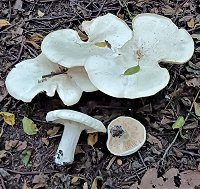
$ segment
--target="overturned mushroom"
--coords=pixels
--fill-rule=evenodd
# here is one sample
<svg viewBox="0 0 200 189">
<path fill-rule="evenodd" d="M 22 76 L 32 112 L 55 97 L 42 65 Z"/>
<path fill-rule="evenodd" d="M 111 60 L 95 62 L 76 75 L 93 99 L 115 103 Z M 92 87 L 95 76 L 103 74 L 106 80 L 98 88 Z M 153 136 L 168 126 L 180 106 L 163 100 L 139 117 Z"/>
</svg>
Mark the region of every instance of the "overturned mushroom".
<svg viewBox="0 0 200 189">
<path fill-rule="evenodd" d="M 76 111 L 68 110 L 54 110 L 56 111 L 52 111 L 47 114 L 46 119 L 47 121 L 51 121 L 55 123 L 59 123 L 64 125 L 64 131 L 58 148 L 55 157 L 55 163 L 58 164 L 62 165 L 66 163 L 72 163 L 74 159 L 74 154 L 78 140 L 80 135 L 83 130 L 90 130 L 90 132 L 106 132 L 106 129 L 102 122 L 87 115 Z"/>
<path fill-rule="evenodd" d="M 126 156 L 131 154 L 139 150 L 143 145 L 146 139 L 146 132 L 145 128 L 140 122 L 133 118 L 124 116 L 120 116 L 114 120 L 110 123 L 107 129 L 108 133 L 107 147 L 110 152 L 115 155 L 120 156 Z"/>
<path fill-rule="evenodd" d="M 39 56 L 33 59 L 25 60 L 15 66 L 9 73 L 6 79 L 6 86 L 8 91 L 10 95 L 17 99 L 25 102 L 29 102 L 39 93 L 45 91 L 48 96 L 53 96 L 57 90 L 57 92 L 64 104 L 68 105 L 72 105 L 78 102 L 81 97 L 83 91 L 90 92 L 97 90 L 94 86 L 90 81 L 84 67 L 76 67 L 68 69 L 52 62 L 47 59 L 42 53 Z"/>
</svg>

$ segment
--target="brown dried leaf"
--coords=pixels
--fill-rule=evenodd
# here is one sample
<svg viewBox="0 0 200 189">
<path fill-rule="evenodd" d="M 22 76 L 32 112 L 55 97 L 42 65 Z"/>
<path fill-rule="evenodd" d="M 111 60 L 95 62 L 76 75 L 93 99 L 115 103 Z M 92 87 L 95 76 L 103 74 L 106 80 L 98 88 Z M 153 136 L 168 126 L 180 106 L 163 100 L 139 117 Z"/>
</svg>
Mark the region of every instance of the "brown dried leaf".
<svg viewBox="0 0 200 189">
<path fill-rule="evenodd" d="M 159 141 L 161 140 L 159 140 L 155 137 L 151 135 L 148 133 L 147 136 L 147 141 L 152 144 L 157 144 L 160 149 L 164 148 L 163 147 L 161 142 Z"/>
<path fill-rule="evenodd" d="M 22 8 L 23 3 L 22 0 L 16 0 L 14 5 L 13 8 L 15 10 L 21 10 Z"/>
<path fill-rule="evenodd" d="M 18 142 L 18 140 L 8 140 L 10 141 L 5 141 L 5 150 L 11 150 L 12 148 L 16 147 L 16 146 Z"/>
<path fill-rule="evenodd" d="M 194 28 L 195 24 L 195 20 L 196 19 L 192 18 L 188 21 L 187 22 L 188 27 L 193 28 Z"/>
<path fill-rule="evenodd" d="M 103 177 L 97 176 L 94 180 L 92 184 L 92 185 L 91 189 L 98 189 L 99 188 L 97 183 L 99 179 L 100 180 L 104 180 L 101 178 Z"/>
<path fill-rule="evenodd" d="M 47 132 L 47 135 L 51 137 L 51 136 L 55 136 L 58 132 L 59 131 L 60 127 L 53 127 L 53 129 L 49 129 Z"/>
<path fill-rule="evenodd" d="M 39 17 L 43 17 L 44 15 L 44 13 L 38 9 L 37 13 Z"/>
<path fill-rule="evenodd" d="M 151 188 L 160 189 L 169 189 L 167 188 L 174 189 L 178 189 L 176 188 L 183 189 L 193 189 L 196 187 L 195 186 L 199 185 L 200 176 L 200 172 L 196 171 L 185 171 L 181 173 L 179 173 L 178 169 L 172 168 L 165 173 L 162 177 L 157 178 L 157 169 L 155 168 L 147 170 L 147 171 L 143 177 L 140 184 L 135 183 L 128 189 L 147 189 Z"/>
<path fill-rule="evenodd" d="M 186 83 L 188 86 L 196 87 L 200 87 L 200 78 L 192 78 L 194 79 L 187 80 Z"/>
<path fill-rule="evenodd" d="M 41 139 L 43 143 L 47 146 L 49 145 L 49 141 L 47 137 L 46 139 L 45 137 Z"/>
<path fill-rule="evenodd" d="M 38 33 L 33 33 L 29 39 L 29 41 L 39 42 L 43 40 L 44 38 L 44 36 Z"/>
<path fill-rule="evenodd" d="M 78 33 L 79 36 L 82 41 L 87 41 L 88 40 L 88 36 L 79 30 Z"/>
<path fill-rule="evenodd" d="M 94 143 L 95 145 L 98 140 L 98 133 L 89 133 L 88 136 L 87 140 L 87 144 L 93 147 L 94 145 Z"/>
<path fill-rule="evenodd" d="M 117 164 L 121 166 L 123 163 L 121 159 L 117 159 Z"/>
<path fill-rule="evenodd" d="M 40 45 L 39 45 L 35 42 L 34 41 L 26 40 L 26 43 L 30 44 L 36 49 L 40 49 Z"/>
<path fill-rule="evenodd" d="M 50 178 L 46 175 L 42 174 L 38 175 L 35 175 L 32 182 L 33 184 L 37 184 L 35 185 L 34 185 L 33 189 L 35 189 L 47 186 L 47 182 L 49 179 Z"/>
<path fill-rule="evenodd" d="M 8 21 L 4 19 L 0 19 L 0 29 L 2 27 L 11 25 Z"/>
<path fill-rule="evenodd" d="M 198 103 L 194 102 L 195 115 L 196 114 L 198 116 L 200 116 L 200 103 Z"/>
<path fill-rule="evenodd" d="M 71 180 L 71 182 L 72 184 L 76 183 L 79 179 L 79 177 L 74 176 Z"/>
<path fill-rule="evenodd" d="M 24 142 L 20 141 L 19 141 L 17 145 L 17 151 L 21 151 L 26 149 L 27 147 L 27 141 L 22 141 Z"/>
<path fill-rule="evenodd" d="M 0 159 L 4 157 L 6 157 L 6 150 L 1 150 L 0 153 Z"/>
<path fill-rule="evenodd" d="M 31 187 L 28 187 L 25 179 L 22 189 L 31 189 Z"/>
<path fill-rule="evenodd" d="M 82 149 L 80 145 L 78 145 L 76 146 L 75 155 L 78 154 L 83 153 L 84 154 L 85 153 Z"/>
</svg>

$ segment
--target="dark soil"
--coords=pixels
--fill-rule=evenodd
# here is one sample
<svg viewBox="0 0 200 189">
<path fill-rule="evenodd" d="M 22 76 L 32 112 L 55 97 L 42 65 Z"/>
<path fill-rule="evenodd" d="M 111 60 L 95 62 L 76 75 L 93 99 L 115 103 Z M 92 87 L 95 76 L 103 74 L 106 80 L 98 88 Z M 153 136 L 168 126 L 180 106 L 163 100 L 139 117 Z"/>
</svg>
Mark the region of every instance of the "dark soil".
<svg viewBox="0 0 200 189">
<path fill-rule="evenodd" d="M 2 119 L 0 119 L 0 125 L 4 125 L 4 129 L 3 134 L 0 139 L 0 151 L 5 149 L 5 141 L 13 140 L 28 141 L 27 149 L 31 150 L 31 157 L 28 165 L 24 166 L 20 157 L 21 152 L 13 148 L 6 153 L 6 157 L 0 158 L 0 166 L 11 175 L 7 177 L 0 176 L 0 188 L 5 189 L 29 189 L 26 186 L 38 188 L 37 184 L 32 183 L 34 175 L 45 174 L 43 185 L 39 182 L 41 188 L 56 189 L 72 188 L 80 189 L 90 187 L 96 177 L 98 188 L 106 189 L 120 189 L 124 188 L 128 189 L 132 184 L 140 180 L 148 168 L 157 167 L 159 176 L 172 167 L 178 168 L 181 172 L 189 169 L 196 170 L 200 161 L 200 134 L 199 118 L 194 114 L 193 102 L 195 97 L 196 102 L 200 102 L 199 93 L 199 85 L 193 86 L 187 86 L 186 81 L 199 76 L 200 70 L 187 63 L 183 65 L 162 65 L 169 70 L 171 78 L 167 87 L 152 97 L 129 100 L 130 99 L 119 99 L 108 96 L 100 92 L 89 93 L 85 93 L 77 104 L 71 107 L 65 107 L 57 96 L 50 98 L 43 94 L 38 95 L 31 103 L 24 103 L 15 99 L 8 95 L 0 102 L 0 111 L 13 112 L 16 116 L 16 123 L 14 127 L 4 124 Z M 0 28 L 0 80 L 4 81 L 8 73 L 15 64 L 25 59 L 36 57 L 40 53 L 40 49 L 36 49 L 32 44 L 26 42 L 34 32 L 45 36 L 52 31 L 64 28 L 70 28 L 75 30 L 79 30 L 79 26 L 83 20 L 88 20 L 107 13 L 113 13 L 123 19 L 131 26 L 131 17 L 140 13 L 149 12 L 161 14 L 172 19 L 179 27 L 183 27 L 192 34 L 200 32 L 200 4 L 199 0 L 161 0 L 157 1 L 145 0 L 132 1 L 104 0 L 95 0 L 91 1 L 85 0 L 22 0 L 22 7 L 19 0 L 0 0 L 0 19 L 7 19 L 12 25 Z M 99 134 L 98 142 L 92 147 L 87 144 L 87 134 L 83 132 L 78 143 L 83 152 L 76 153 L 74 164 L 63 167 L 59 167 L 54 164 L 54 156 L 60 140 L 60 135 L 49 138 L 49 145 L 47 146 L 42 142 L 42 138 L 47 137 L 47 131 L 55 126 L 45 122 L 46 113 L 52 110 L 63 108 L 72 109 L 88 114 L 102 121 L 107 126 L 111 120 L 121 115 L 131 116 L 142 122 L 146 127 L 148 135 L 148 140 L 140 150 L 136 153 L 127 157 L 116 157 L 108 152 L 106 145 L 107 134 Z M 39 129 L 38 134 L 30 137 L 23 132 L 21 120 L 25 115 L 36 123 Z M 173 144 L 172 142 L 178 131 L 171 128 L 171 126 L 179 116 L 184 116 L 187 120 L 184 127 L 181 132 L 183 136 L 177 134 Z M 195 41 L 195 53 L 191 60 L 194 65 L 200 62 L 200 41 Z M 196 20 L 194 28 L 189 27 L 188 23 L 192 18 Z M 38 9 L 45 14 L 41 17 L 38 16 Z M 62 134 L 62 126 L 58 133 Z M 152 142 L 152 136 L 157 137 Z M 36 43 L 40 46 L 40 41 Z M 170 146 L 170 150 L 165 150 Z M 78 177 L 78 179 L 71 180 Z"/>
</svg>

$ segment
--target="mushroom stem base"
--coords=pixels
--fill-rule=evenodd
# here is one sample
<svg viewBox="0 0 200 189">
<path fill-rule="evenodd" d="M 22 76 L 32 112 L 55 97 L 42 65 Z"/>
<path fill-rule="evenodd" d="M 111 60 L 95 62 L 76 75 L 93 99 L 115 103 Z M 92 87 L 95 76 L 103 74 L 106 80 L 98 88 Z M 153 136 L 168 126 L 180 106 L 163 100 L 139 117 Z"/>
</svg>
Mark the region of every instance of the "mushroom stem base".
<svg viewBox="0 0 200 189">
<path fill-rule="evenodd" d="M 82 131 L 82 129 L 80 126 L 80 124 L 72 122 L 73 123 L 67 123 L 67 125 L 65 125 L 64 131 L 60 142 L 55 156 L 55 163 L 61 165 L 69 163 L 72 163 L 74 159 L 74 155 L 75 151 L 80 135 Z"/>
</svg>

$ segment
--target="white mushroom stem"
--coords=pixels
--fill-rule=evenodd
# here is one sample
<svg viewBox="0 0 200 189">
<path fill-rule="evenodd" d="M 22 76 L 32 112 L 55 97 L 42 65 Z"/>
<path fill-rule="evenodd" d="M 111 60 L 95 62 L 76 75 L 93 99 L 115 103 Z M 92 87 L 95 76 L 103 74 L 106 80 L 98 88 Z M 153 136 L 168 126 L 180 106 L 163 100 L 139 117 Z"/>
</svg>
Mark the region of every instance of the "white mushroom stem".
<svg viewBox="0 0 200 189">
<path fill-rule="evenodd" d="M 70 122 L 66 122 L 68 123 L 64 125 L 64 131 L 55 156 L 55 163 L 58 164 L 62 165 L 65 163 L 72 163 L 74 159 L 74 155 L 77 144 L 81 133 L 83 129 L 78 123 L 69 121 Z"/>
</svg>

